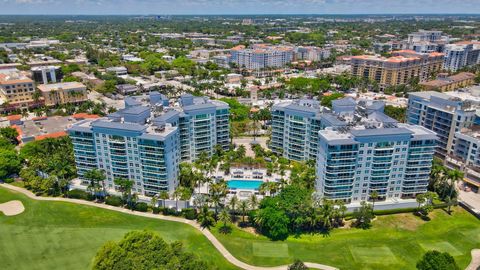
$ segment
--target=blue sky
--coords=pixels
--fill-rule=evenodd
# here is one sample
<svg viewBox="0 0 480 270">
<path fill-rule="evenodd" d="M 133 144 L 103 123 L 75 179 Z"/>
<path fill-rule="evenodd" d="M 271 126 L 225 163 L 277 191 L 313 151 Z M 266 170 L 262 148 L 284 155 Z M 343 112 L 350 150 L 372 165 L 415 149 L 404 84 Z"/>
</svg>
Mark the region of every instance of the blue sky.
<svg viewBox="0 0 480 270">
<path fill-rule="evenodd" d="M 0 0 L 0 14 L 306 14 L 361 14 L 384 13 L 475 13 L 480 14 L 480 0 Z"/>
</svg>

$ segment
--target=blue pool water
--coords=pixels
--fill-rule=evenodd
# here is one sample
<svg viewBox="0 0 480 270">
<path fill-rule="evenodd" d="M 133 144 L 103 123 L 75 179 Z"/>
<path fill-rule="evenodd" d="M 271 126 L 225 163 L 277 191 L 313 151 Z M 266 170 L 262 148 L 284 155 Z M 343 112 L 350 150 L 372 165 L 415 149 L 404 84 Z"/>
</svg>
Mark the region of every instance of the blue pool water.
<svg viewBox="0 0 480 270">
<path fill-rule="evenodd" d="M 227 183 L 229 189 L 241 189 L 254 190 L 258 190 L 263 181 L 253 180 L 228 180 Z"/>
</svg>

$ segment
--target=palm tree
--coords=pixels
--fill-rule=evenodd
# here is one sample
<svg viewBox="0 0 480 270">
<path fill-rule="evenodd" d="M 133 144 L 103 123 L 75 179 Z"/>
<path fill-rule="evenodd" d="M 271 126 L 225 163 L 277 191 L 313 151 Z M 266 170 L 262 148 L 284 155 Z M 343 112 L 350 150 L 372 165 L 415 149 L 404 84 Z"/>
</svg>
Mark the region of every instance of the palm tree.
<svg viewBox="0 0 480 270">
<path fill-rule="evenodd" d="M 372 209 L 374 210 L 376 200 L 377 200 L 379 196 L 379 192 L 378 194 L 377 190 L 373 190 L 370 194 L 370 198 L 372 199 Z"/>
<path fill-rule="evenodd" d="M 124 178 L 115 178 L 114 181 L 115 185 L 117 185 L 119 186 L 119 190 L 121 191 L 124 198 L 126 197 L 127 199 L 127 205 L 131 208 L 132 208 L 132 204 L 131 206 L 132 200 L 132 193 L 131 193 L 134 182 L 131 180 Z"/>
<path fill-rule="evenodd" d="M 219 216 L 219 221 L 223 223 L 222 231 L 227 232 L 227 224 L 231 222 L 231 217 L 229 211 L 227 207 L 224 207 L 220 213 Z"/>
<path fill-rule="evenodd" d="M 320 215 L 322 222 L 323 227 L 327 230 L 329 230 L 330 229 L 332 224 L 331 225 L 332 218 L 334 211 L 333 203 L 332 202 L 328 200 L 324 200 L 321 208 L 320 209 Z"/>
<path fill-rule="evenodd" d="M 169 193 L 166 191 L 161 191 L 159 195 L 159 197 L 163 202 L 163 207 L 165 207 L 165 201 L 169 199 L 170 197 Z"/>
<path fill-rule="evenodd" d="M 248 202 L 246 200 L 242 200 L 240 203 L 239 208 L 241 212 L 242 216 L 242 223 L 245 223 L 245 217 L 249 208 Z"/>
<path fill-rule="evenodd" d="M 453 201 L 458 195 L 458 193 L 456 191 L 456 183 L 464 178 L 464 173 L 456 169 L 452 170 L 449 170 L 447 174 L 450 181 L 450 183 L 449 188 L 448 186 L 449 192 L 448 197 L 450 201 Z M 449 203 L 448 211 L 450 214 L 451 207 L 451 203 Z"/>
<path fill-rule="evenodd" d="M 178 213 L 178 201 L 182 195 L 183 191 L 183 187 L 180 186 L 176 188 L 173 193 L 173 199 L 175 200 L 176 206 L 176 210 Z"/>
<path fill-rule="evenodd" d="M 215 220 L 211 211 L 209 211 L 207 206 L 205 205 L 201 210 L 198 215 L 197 221 L 201 224 L 202 228 L 210 228 L 215 222 Z"/>
<path fill-rule="evenodd" d="M 237 196 L 235 194 L 230 200 L 229 205 L 231 209 L 232 213 L 232 214 L 235 220 L 236 212 L 235 212 L 236 210 L 236 206 L 238 205 L 239 201 Z"/>
<path fill-rule="evenodd" d="M 252 194 L 249 199 L 249 202 L 248 202 L 251 209 L 256 209 L 258 205 L 258 203 L 259 203 L 257 198 L 255 194 Z"/>
</svg>

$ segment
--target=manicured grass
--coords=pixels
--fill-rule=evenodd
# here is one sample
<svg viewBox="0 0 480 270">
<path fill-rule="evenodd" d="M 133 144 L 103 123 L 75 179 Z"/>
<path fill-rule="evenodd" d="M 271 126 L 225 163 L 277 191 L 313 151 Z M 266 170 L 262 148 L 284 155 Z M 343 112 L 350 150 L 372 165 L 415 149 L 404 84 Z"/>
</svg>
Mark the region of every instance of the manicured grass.
<svg viewBox="0 0 480 270">
<path fill-rule="evenodd" d="M 270 243 L 262 242 L 252 243 L 253 252 L 254 256 L 261 257 L 275 257 L 273 258 L 289 257 L 288 246 L 287 244 Z"/>
<path fill-rule="evenodd" d="M 480 221 L 464 210 L 458 207 L 451 216 L 441 209 L 433 211 L 430 222 L 424 221 L 410 213 L 384 216 L 380 216 L 373 222 L 373 226 L 370 230 L 352 229 L 335 229 L 328 235 L 303 235 L 299 237 L 291 237 L 284 241 L 273 242 L 262 236 L 253 234 L 234 227 L 231 234 L 226 235 L 219 233 L 218 228 L 212 230 L 217 237 L 229 251 L 241 260 L 251 264 L 266 266 L 271 266 L 291 263 L 294 259 L 325 264 L 337 267 L 342 269 L 416 269 L 415 264 L 428 249 L 451 252 L 462 270 L 470 263 L 471 258 L 470 251 L 475 248 L 480 248 Z M 261 243 L 268 243 L 268 250 L 275 250 L 274 244 L 284 251 L 284 245 L 288 245 L 288 257 L 258 256 L 257 246 Z"/>
<path fill-rule="evenodd" d="M 236 269 L 233 265 L 229 264 L 205 237 L 197 230 L 187 225 L 179 223 L 139 217 L 98 208 L 61 202 L 34 201 L 21 194 L 0 187 L 0 203 L 12 200 L 21 200 L 26 208 L 25 212 L 17 216 L 7 217 L 0 213 L 0 269 L 8 270 L 12 269 L 19 270 L 28 269 L 43 270 L 66 269 L 73 270 L 77 269 L 81 270 L 90 269 L 92 261 L 98 249 L 107 241 L 121 239 L 126 232 L 133 230 L 140 230 L 147 229 L 156 231 L 167 241 L 181 240 L 187 250 L 193 252 L 203 259 L 215 265 L 220 269 Z"/>
</svg>

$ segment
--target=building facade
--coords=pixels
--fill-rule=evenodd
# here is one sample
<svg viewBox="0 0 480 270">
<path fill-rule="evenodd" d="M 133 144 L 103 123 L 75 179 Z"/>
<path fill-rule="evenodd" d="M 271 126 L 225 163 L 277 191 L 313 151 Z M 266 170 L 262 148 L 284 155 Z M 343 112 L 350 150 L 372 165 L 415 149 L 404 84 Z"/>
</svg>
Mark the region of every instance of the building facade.
<svg viewBox="0 0 480 270">
<path fill-rule="evenodd" d="M 285 67 L 289 63 L 293 61 L 294 57 L 294 51 L 293 47 L 270 46 L 263 44 L 256 44 L 251 48 L 246 48 L 242 45 L 237 46 L 231 49 L 230 54 L 231 54 L 229 62 L 234 63 L 240 68 L 242 68 L 254 70 L 270 68 L 278 68 Z"/>
<path fill-rule="evenodd" d="M 31 69 L 32 75 L 33 80 L 37 83 L 40 84 L 44 84 L 61 82 L 62 78 L 63 78 L 63 74 L 60 67 L 58 66 L 37 66 L 39 67 L 34 67 Z"/>
<path fill-rule="evenodd" d="M 451 44 L 446 45 L 445 51 L 444 68 L 454 72 L 464 67 L 475 65 L 480 63 L 480 42 L 461 42 L 463 43 Z"/>
<path fill-rule="evenodd" d="M 338 129 L 328 128 L 319 132 L 319 149 L 317 161 L 317 172 L 316 191 L 325 198 L 335 200 L 342 200 L 349 203 L 371 200 L 372 193 L 376 191 L 378 195 L 377 201 L 413 198 L 417 195 L 427 191 L 435 145 L 435 133 L 422 127 L 404 124 L 383 123 L 375 120 L 362 123 L 351 124 L 348 128 L 342 128 Z"/>
<path fill-rule="evenodd" d="M 479 102 L 478 98 L 459 92 L 453 92 L 441 93 L 430 91 L 410 93 L 407 114 L 407 123 L 415 125 L 419 125 L 433 131 L 437 134 L 437 142 L 436 155 L 444 159 L 447 155 L 452 154 L 454 147 L 454 141 L 455 133 L 464 128 L 468 128 L 472 126 L 475 120 L 476 108 Z"/>
<path fill-rule="evenodd" d="M 171 106 L 167 98 L 156 91 L 147 96 L 127 97 L 125 101 L 125 108 L 100 119 L 92 120 L 85 120 L 74 125 L 68 130 L 74 146 L 74 151 L 78 174 L 84 185 L 88 185 L 88 181 L 84 176 L 87 171 L 97 168 L 105 171 L 107 176 L 108 188 L 114 190 L 118 188 L 114 183 L 114 179 L 122 177 L 135 181 L 133 191 L 146 196 L 152 196 L 162 191 L 172 192 L 178 184 L 179 163 L 183 161 L 195 161 L 201 153 L 205 152 L 211 156 L 218 144 L 224 149 L 229 148 L 229 108 L 227 104 L 219 101 L 211 101 L 206 98 L 187 95 L 182 96 L 179 101 Z"/>
<path fill-rule="evenodd" d="M 21 72 L 17 71 L 13 71 L 9 72 L 0 74 L 0 95 L 4 109 L 12 108 L 14 109 L 18 108 L 25 109 L 36 105 L 39 101 L 34 98 L 35 89 L 35 85 L 34 81 L 29 78 Z"/>
<path fill-rule="evenodd" d="M 125 122 L 119 122 L 115 119 L 85 120 L 73 126 L 68 132 L 73 144 L 78 176 L 82 180 L 84 185 L 88 185 L 89 181 L 84 176 L 87 171 L 98 169 L 105 171 L 106 177 L 106 189 L 119 191 L 113 180 L 123 178 L 135 181 L 131 191 L 146 196 L 153 196 L 163 191 L 172 192 L 178 184 L 179 156 L 179 135 L 178 128 L 156 123 L 149 126 Z"/>
<path fill-rule="evenodd" d="M 46 84 L 40 85 L 37 87 L 41 94 L 44 100 L 45 106 L 52 106 L 62 104 L 73 103 L 77 103 L 82 102 L 88 100 L 88 95 L 86 86 L 81 83 L 77 82 L 63 82 L 65 83 Z"/>
<path fill-rule="evenodd" d="M 420 83 L 420 86 L 424 89 L 428 91 L 432 90 L 433 91 L 438 91 L 442 92 L 453 91 L 459 88 L 470 86 L 474 84 L 476 75 L 472 73 L 466 72 L 462 72 L 455 75 L 449 76 L 446 74 L 439 74 L 435 80 L 428 81 Z"/>
<path fill-rule="evenodd" d="M 441 71 L 443 63 L 444 55 L 440 53 L 436 53 L 420 54 L 410 50 L 404 50 L 402 51 L 397 51 L 392 53 L 392 57 L 388 58 L 368 55 L 354 56 L 351 59 L 352 71 L 352 75 L 369 79 L 378 83 L 381 88 L 409 83 L 414 79 L 418 78 L 421 81 L 425 81 L 430 76 L 437 72 Z"/>
<path fill-rule="evenodd" d="M 230 137 L 229 122 L 229 107 L 227 103 L 215 100 L 210 100 L 205 97 L 195 97 L 189 94 L 180 97 L 178 105 L 159 115 L 159 119 L 174 126 L 178 126 L 180 130 L 180 135 L 181 157 L 182 161 L 194 161 L 200 156 L 202 152 L 206 152 L 210 156 L 215 151 L 215 147 L 218 145 L 224 150 L 228 150 Z"/>
</svg>

